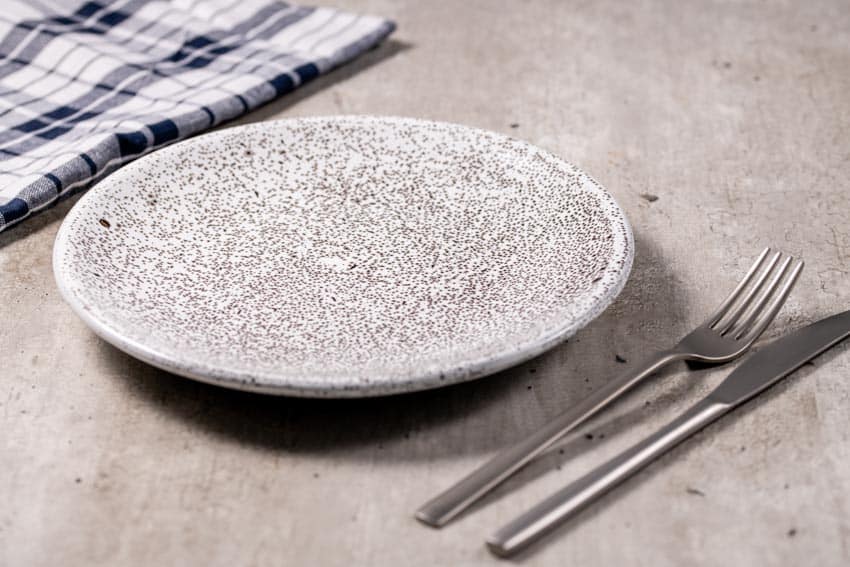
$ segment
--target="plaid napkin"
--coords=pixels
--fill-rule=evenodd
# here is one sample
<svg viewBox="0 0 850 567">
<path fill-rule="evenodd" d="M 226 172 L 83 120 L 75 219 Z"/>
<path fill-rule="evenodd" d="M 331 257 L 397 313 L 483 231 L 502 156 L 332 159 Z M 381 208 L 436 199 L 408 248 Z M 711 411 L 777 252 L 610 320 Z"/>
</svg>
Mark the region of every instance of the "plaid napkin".
<svg viewBox="0 0 850 567">
<path fill-rule="evenodd" d="M 226 121 L 284 94 L 379 43 L 394 30 L 394 23 L 377 17 L 361 16 L 326 8 L 308 8 L 267 0 L 141 0 L 59 1 L 51 8 L 46 0 L 4 0 L 0 16 L 0 208 L 0 232 L 64 196 L 87 187 L 121 165 L 148 152 Z"/>
</svg>

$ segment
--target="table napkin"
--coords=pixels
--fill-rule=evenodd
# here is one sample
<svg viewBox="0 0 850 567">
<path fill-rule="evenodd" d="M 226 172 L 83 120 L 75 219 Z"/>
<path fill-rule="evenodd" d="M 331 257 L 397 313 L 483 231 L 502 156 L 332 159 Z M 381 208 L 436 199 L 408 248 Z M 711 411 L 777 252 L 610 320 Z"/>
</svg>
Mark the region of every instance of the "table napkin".
<svg viewBox="0 0 850 567">
<path fill-rule="evenodd" d="M 393 31 L 395 24 L 383 18 L 358 15 L 327 8 L 311 8 L 265 0 L 114 0 L 86 1 L 4 0 L 0 16 L 0 191 L 0 232 L 63 197 L 85 188 L 123 164 L 146 153 L 229 120 L 286 93 L 377 44 Z"/>
</svg>

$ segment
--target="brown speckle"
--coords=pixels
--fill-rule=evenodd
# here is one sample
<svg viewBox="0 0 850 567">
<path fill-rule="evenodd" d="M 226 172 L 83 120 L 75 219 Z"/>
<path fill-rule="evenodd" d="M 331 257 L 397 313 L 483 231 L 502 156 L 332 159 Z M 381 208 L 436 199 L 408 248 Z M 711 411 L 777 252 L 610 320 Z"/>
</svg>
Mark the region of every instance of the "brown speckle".
<svg viewBox="0 0 850 567">
<path fill-rule="evenodd" d="M 106 228 L 110 228 L 111 226 L 109 222 L 105 219 L 102 218 L 98 221 L 100 225 Z"/>
<path fill-rule="evenodd" d="M 639 196 L 645 200 L 649 202 L 654 202 L 658 200 L 659 198 L 657 195 L 649 193 L 643 193 Z"/>
<path fill-rule="evenodd" d="M 703 497 L 705 497 L 705 493 L 700 490 L 696 488 L 691 487 L 687 487 L 686 490 L 687 494 Z"/>
<path fill-rule="evenodd" d="M 797 535 L 797 529 L 792 527 L 787 532 L 787 537 L 792 538 Z"/>
<path fill-rule="evenodd" d="M 615 354 L 615 362 L 623 364 L 627 362 L 627 361 L 625 358 L 618 354 Z"/>
</svg>

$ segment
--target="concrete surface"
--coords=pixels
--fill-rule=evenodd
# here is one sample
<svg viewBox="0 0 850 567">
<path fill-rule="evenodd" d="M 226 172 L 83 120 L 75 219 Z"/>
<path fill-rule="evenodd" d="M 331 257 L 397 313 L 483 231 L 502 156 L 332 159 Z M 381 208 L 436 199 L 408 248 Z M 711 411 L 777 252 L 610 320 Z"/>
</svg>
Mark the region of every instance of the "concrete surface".
<svg viewBox="0 0 850 567">
<path fill-rule="evenodd" d="M 337 0 L 338 6 L 392 16 L 400 26 L 393 39 L 363 59 L 242 120 L 334 113 L 387 113 L 461 122 L 518 136 L 578 163 L 608 187 L 626 210 L 637 234 L 637 257 L 632 278 L 618 302 L 574 340 L 529 363 L 479 382 L 416 395 L 365 401 L 325 402 L 265 398 L 193 383 L 138 363 L 96 338 L 57 296 L 50 268 L 51 245 L 61 220 L 73 202 L 66 202 L 0 237 L 0 375 L 0 565 L 495 565 L 482 540 L 501 523 L 677 414 L 721 379 L 729 368 L 667 372 L 533 465 L 474 511 L 439 532 L 416 523 L 411 514 L 418 505 L 500 448 L 516 440 L 626 367 L 614 355 L 631 362 L 650 349 L 661 347 L 700 322 L 764 245 L 773 244 L 808 261 L 802 280 L 769 336 L 850 307 L 850 192 L 850 13 L 845 2 L 406 2 Z M 517 560 L 523 565 L 850 565 L 850 357 L 845 344 L 760 398 L 693 438 Z"/>
</svg>

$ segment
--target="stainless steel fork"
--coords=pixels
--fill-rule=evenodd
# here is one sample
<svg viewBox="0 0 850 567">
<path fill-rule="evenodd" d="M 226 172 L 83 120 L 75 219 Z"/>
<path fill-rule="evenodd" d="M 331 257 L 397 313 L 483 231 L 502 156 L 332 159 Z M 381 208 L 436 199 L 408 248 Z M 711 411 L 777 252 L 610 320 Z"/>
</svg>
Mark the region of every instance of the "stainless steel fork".
<svg viewBox="0 0 850 567">
<path fill-rule="evenodd" d="M 802 268 L 802 261 L 791 267 L 793 259 L 789 255 L 780 264 L 781 252 L 772 253 L 768 247 L 762 253 L 736 288 L 707 320 L 670 349 L 657 352 L 636 367 L 605 385 L 592 395 L 556 418 L 526 439 L 499 455 L 423 506 L 415 513 L 418 520 L 438 528 L 446 523 L 568 433 L 641 381 L 672 362 L 685 360 L 713 364 L 728 362 L 742 355 L 767 328 L 783 305 Z"/>
</svg>

